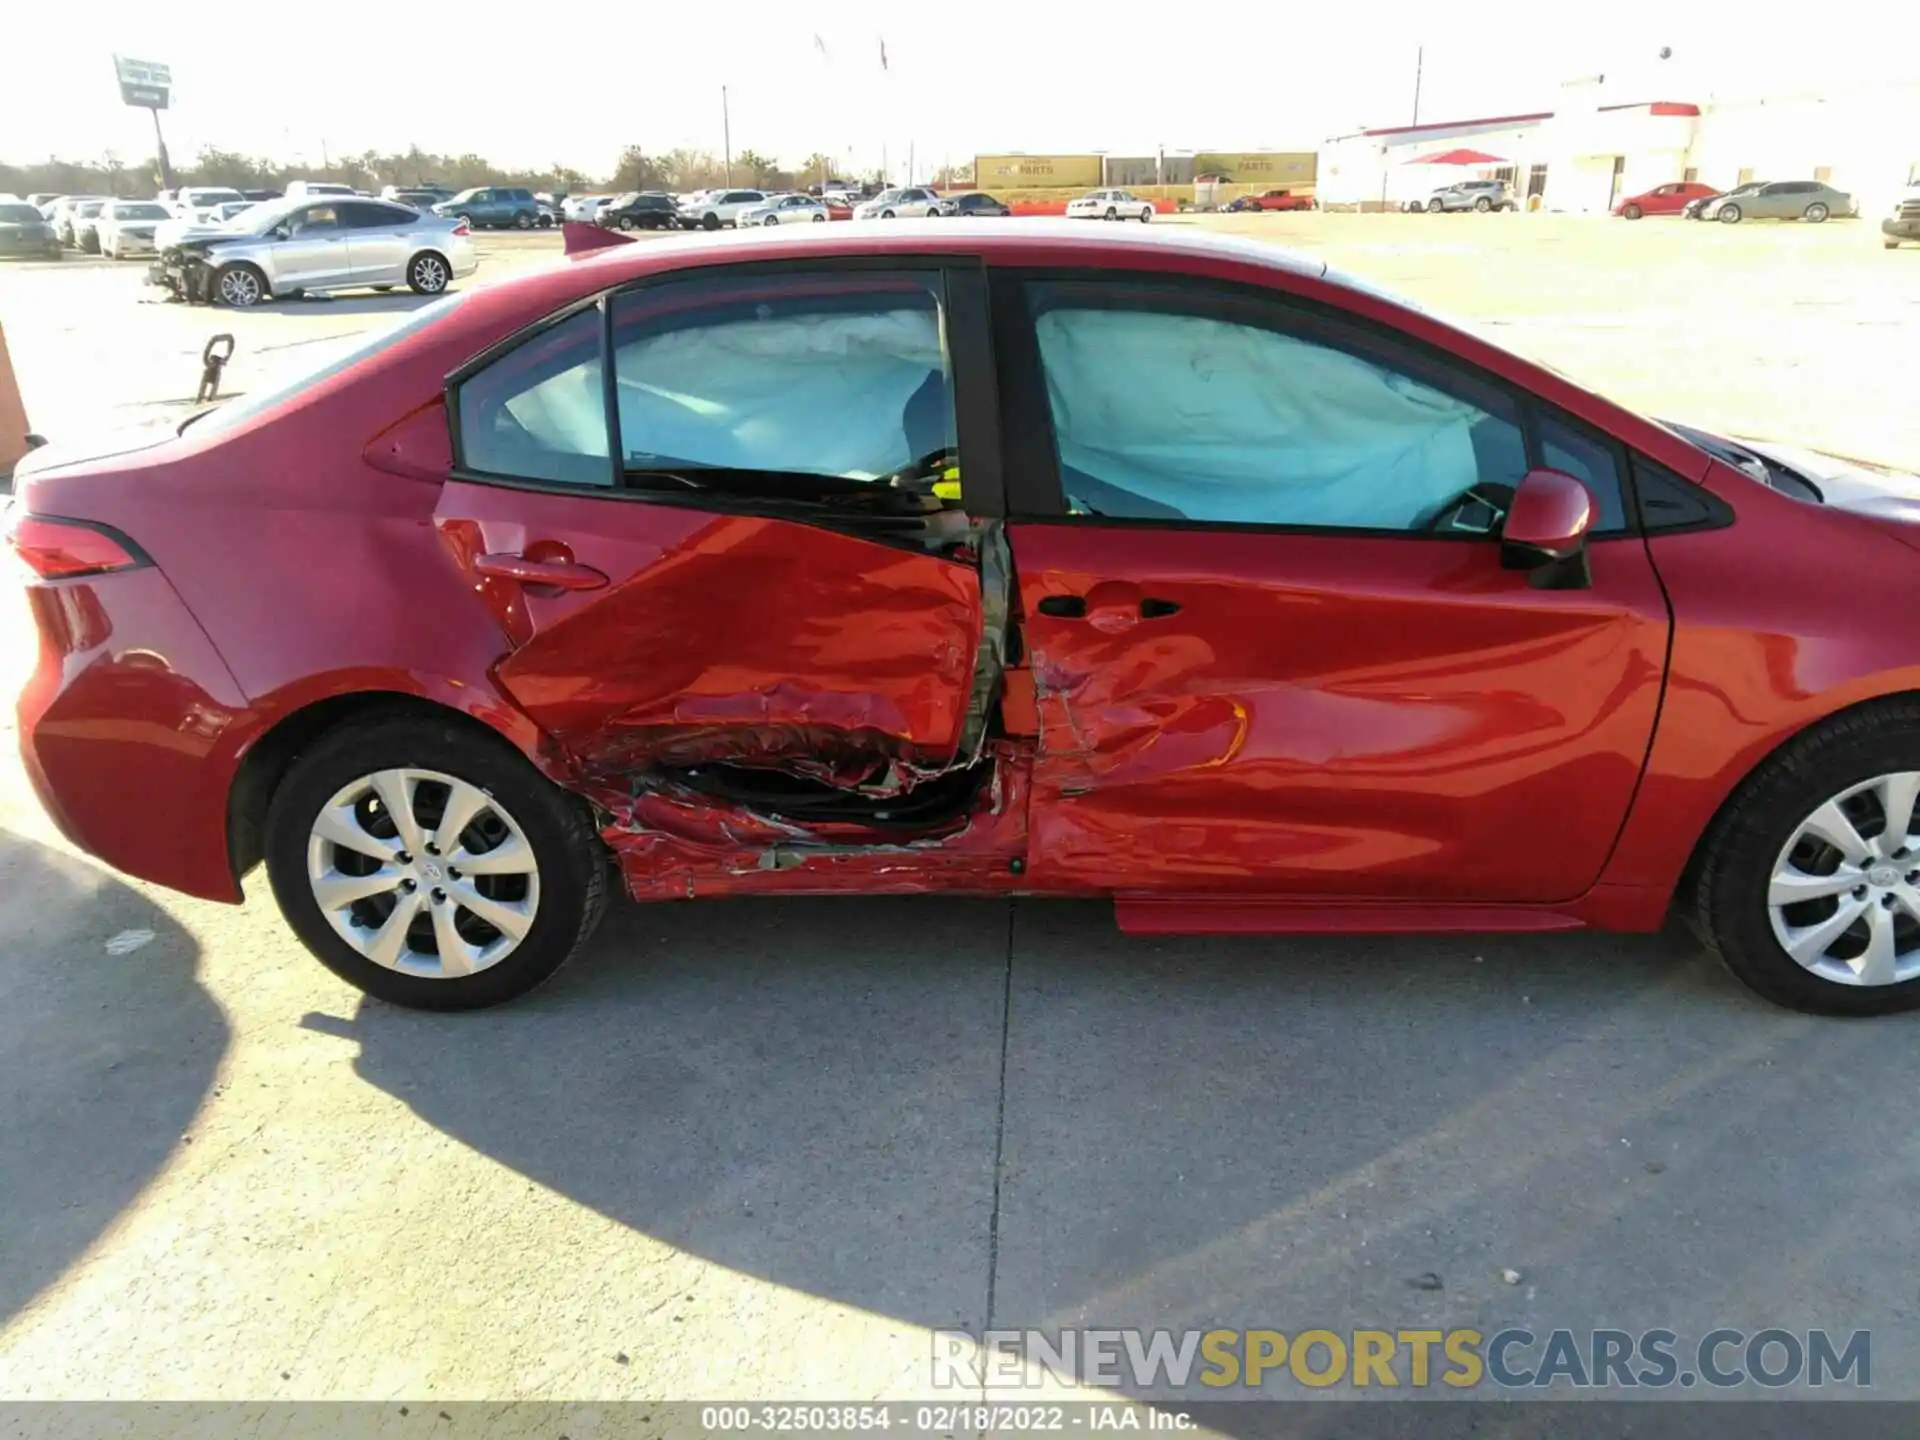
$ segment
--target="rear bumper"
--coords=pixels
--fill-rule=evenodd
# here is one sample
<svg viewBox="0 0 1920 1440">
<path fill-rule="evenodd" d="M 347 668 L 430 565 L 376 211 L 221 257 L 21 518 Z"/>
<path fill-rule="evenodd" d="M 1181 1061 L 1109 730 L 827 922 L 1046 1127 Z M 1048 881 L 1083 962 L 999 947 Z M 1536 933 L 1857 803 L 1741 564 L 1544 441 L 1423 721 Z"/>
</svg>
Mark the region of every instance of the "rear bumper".
<svg viewBox="0 0 1920 1440">
<path fill-rule="evenodd" d="M 236 764 L 229 732 L 246 707 L 242 695 L 205 633 L 158 569 L 148 568 L 87 579 L 29 584 L 28 597 L 38 632 L 38 659 L 17 700 L 20 751 L 31 785 L 57 826 L 71 842 L 120 871 L 203 898 L 236 902 L 242 897 L 228 858 L 227 802 Z"/>
</svg>

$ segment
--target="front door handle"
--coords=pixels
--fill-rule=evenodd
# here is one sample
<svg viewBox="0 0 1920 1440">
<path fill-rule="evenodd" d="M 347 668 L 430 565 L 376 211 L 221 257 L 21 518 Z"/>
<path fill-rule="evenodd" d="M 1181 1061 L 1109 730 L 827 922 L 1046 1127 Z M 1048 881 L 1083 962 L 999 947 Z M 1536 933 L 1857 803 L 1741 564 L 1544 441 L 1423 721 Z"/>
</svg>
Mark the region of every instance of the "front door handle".
<svg viewBox="0 0 1920 1440">
<path fill-rule="evenodd" d="M 1042 598 L 1036 605 L 1038 613 L 1057 618 L 1085 619 L 1091 614 L 1087 597 L 1068 595 L 1056 595 Z M 1164 618 L 1178 613 L 1182 607 L 1178 602 L 1150 596 L 1141 598 L 1134 609 L 1134 618 L 1145 620 Z M 1102 611 L 1118 613 L 1124 606 L 1102 605 Z"/>
<path fill-rule="evenodd" d="M 498 552 L 481 554 L 472 561 L 473 570 L 480 575 L 566 590 L 590 590 L 605 587 L 609 582 L 608 576 L 595 568 L 578 563 L 536 559 L 515 553 Z"/>
</svg>

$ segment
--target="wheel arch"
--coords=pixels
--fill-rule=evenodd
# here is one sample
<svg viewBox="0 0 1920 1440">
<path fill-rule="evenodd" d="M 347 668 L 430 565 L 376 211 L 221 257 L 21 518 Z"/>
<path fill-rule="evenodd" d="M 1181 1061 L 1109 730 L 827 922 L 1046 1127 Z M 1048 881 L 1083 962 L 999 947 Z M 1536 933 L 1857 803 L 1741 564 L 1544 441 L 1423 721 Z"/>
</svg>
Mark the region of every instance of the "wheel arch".
<svg viewBox="0 0 1920 1440">
<path fill-rule="evenodd" d="M 1689 894 L 1699 875 L 1704 858 L 1731 814 L 1738 810 L 1764 770 L 1797 743 L 1829 726 L 1853 720 L 1869 712 L 1907 710 L 1920 725 L 1920 690 L 1900 690 L 1860 699 L 1813 716 L 1759 753 L 1728 787 L 1705 824 L 1699 830 L 1679 871 L 1674 876 L 1669 906 L 1673 897 Z"/>
<path fill-rule="evenodd" d="M 325 735 L 345 724 L 376 718 L 412 718 L 457 725 L 508 743 L 551 780 L 564 784 L 565 770 L 540 730 L 521 713 L 494 706 L 471 708 L 413 691 L 393 689 L 364 689 L 327 694 L 289 706 L 244 745 L 228 792 L 226 837 L 229 864 L 235 885 L 264 858 L 266 818 L 273 795 L 297 758 Z"/>
</svg>

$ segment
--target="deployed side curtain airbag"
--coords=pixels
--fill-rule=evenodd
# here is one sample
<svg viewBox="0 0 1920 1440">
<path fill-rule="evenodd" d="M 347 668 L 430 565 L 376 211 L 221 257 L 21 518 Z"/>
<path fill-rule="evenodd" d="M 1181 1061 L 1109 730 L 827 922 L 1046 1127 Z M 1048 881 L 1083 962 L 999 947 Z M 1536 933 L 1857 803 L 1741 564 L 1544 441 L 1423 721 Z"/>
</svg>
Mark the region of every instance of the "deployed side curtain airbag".
<svg viewBox="0 0 1920 1440">
<path fill-rule="evenodd" d="M 883 476 L 924 457 L 910 452 L 928 426 L 909 417 L 909 402 L 933 380 L 939 392 L 939 406 L 918 403 L 913 409 L 945 416 L 934 446 L 951 443 L 952 411 L 937 311 L 930 307 L 766 317 L 678 329 L 619 345 L 615 354 L 620 435 L 629 464 L 799 472 L 853 478 Z"/>
<path fill-rule="evenodd" d="M 1194 315 L 1060 306 L 1043 311 L 1036 323 L 1068 499 L 1077 508 L 1109 515 L 1177 515 L 1206 521 L 1413 529 L 1480 479 L 1471 431 L 1486 413 L 1429 386 L 1354 356 L 1263 328 Z M 1075 471 L 1097 482 L 1075 494 Z M 1129 509 L 1129 495 L 1147 503 Z"/>
</svg>

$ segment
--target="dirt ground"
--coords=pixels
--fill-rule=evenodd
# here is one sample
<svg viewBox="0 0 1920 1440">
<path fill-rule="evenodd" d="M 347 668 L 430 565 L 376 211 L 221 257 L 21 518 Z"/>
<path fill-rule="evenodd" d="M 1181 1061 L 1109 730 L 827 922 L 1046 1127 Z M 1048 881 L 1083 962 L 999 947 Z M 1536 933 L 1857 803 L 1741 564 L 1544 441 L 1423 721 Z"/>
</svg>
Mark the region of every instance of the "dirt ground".
<svg viewBox="0 0 1920 1440">
<path fill-rule="evenodd" d="M 308 958 L 280 923 L 258 875 L 242 910 L 183 899 L 107 873 L 60 842 L 9 761 L 0 788 L 0 1397 L 465 1399 L 667 1397 L 849 1400 L 927 1394 L 931 1330 L 948 1326 L 1417 1326 L 1871 1328 L 1876 1394 L 1920 1396 L 1915 1334 L 1920 1158 L 1894 1102 L 1920 1088 L 1913 1023 L 1825 1023 L 1765 1007 L 1678 936 L 1403 940 L 1122 940 L 1104 906 L 893 899 L 618 907 L 586 956 L 528 1002 L 487 1014 L 436 1018 L 365 1002 Z M 1920 250 L 1882 251 L 1870 222 L 1727 227 L 1528 216 L 1306 215 L 1199 221 L 1297 246 L 1476 324 L 1631 404 L 1674 418 L 1920 466 Z M 181 414 L 208 333 L 236 335 L 235 389 L 411 307 L 404 295 L 293 303 L 241 315 L 151 304 L 136 264 L 0 267 L 0 312 L 36 425 L 52 434 Z M 486 236 L 483 278 L 558 260 L 556 236 Z M 30 660 L 32 637 L 14 601 L 0 621 L 6 683 Z"/>
</svg>

